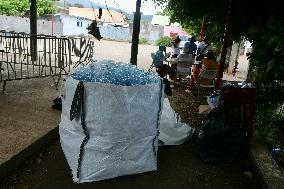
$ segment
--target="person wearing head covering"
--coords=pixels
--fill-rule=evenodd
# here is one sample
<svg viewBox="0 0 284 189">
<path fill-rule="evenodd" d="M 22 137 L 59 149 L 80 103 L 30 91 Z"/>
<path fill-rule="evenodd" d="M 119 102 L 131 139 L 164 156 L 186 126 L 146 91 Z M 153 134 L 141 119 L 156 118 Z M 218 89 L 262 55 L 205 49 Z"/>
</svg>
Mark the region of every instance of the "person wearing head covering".
<svg viewBox="0 0 284 189">
<path fill-rule="evenodd" d="M 166 47 L 162 45 L 158 47 L 160 48 L 159 49 L 155 54 L 153 60 L 153 65 L 157 68 L 157 72 L 161 78 L 163 78 L 167 75 L 169 68 L 169 66 L 163 63 L 164 61 L 167 57 L 166 51 Z"/>
<path fill-rule="evenodd" d="M 159 67 L 163 65 L 163 61 L 165 60 L 166 52 L 166 47 L 162 45 L 160 47 L 159 45 L 159 50 L 156 52 L 153 60 L 153 64 L 157 67 Z"/>
</svg>

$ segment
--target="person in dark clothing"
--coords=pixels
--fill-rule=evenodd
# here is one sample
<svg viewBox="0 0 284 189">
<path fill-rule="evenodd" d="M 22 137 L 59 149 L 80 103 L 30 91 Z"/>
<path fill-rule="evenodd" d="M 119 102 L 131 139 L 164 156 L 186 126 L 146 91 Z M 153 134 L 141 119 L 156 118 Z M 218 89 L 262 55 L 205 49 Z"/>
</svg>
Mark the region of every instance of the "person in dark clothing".
<svg viewBox="0 0 284 189">
<path fill-rule="evenodd" d="M 184 49 L 189 49 L 189 54 L 191 54 L 193 58 L 194 59 L 197 52 L 197 45 L 195 43 L 196 40 L 194 36 L 192 36 L 189 40 L 189 42 L 186 42 L 184 46 Z"/>
</svg>

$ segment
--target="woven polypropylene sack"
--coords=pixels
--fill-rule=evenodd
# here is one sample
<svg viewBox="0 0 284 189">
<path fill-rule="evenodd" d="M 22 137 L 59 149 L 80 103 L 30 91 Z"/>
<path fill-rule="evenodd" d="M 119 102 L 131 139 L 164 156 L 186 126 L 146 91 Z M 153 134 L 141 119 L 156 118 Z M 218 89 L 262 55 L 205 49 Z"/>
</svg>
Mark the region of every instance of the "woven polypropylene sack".
<svg viewBox="0 0 284 189">
<path fill-rule="evenodd" d="M 84 82 L 85 123 L 89 134 L 89 139 L 84 147 L 79 173 L 77 176 L 80 147 L 85 137 L 81 124 L 80 118 L 70 121 L 70 109 L 76 88 L 79 82 L 70 77 L 63 82 L 62 93 L 62 110 L 61 121 L 59 129 L 61 146 L 72 172 L 74 182 L 82 183 L 102 180 L 112 178 L 119 176 L 139 173 L 157 170 L 157 160 L 159 119 L 161 111 L 162 89 L 161 83 L 157 83 L 135 86 L 123 86 L 93 82 Z"/>
</svg>

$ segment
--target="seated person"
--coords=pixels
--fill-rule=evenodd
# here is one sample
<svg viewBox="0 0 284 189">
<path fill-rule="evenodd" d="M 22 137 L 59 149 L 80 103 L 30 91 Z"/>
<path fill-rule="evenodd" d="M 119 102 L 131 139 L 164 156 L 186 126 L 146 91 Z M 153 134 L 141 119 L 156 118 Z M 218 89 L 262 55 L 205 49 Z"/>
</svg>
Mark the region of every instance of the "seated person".
<svg viewBox="0 0 284 189">
<path fill-rule="evenodd" d="M 213 48 L 210 42 L 209 43 L 209 38 L 210 37 L 206 36 L 203 41 L 202 41 L 198 47 L 197 52 L 197 54 L 204 54 L 202 55 L 206 56 L 207 52 L 213 49 Z"/>
<path fill-rule="evenodd" d="M 201 64 L 202 62 L 202 69 L 205 70 L 218 70 L 219 66 L 218 61 L 217 63 L 216 58 L 214 54 L 213 50 L 211 50 L 207 52 L 206 56 L 202 59 Z"/>
<path fill-rule="evenodd" d="M 188 63 L 193 64 L 193 59 L 192 54 L 190 54 L 189 48 L 185 47 L 184 46 L 183 53 L 179 54 L 177 58 L 177 61 L 184 62 L 190 62 Z"/>
<path fill-rule="evenodd" d="M 177 60 L 177 72 L 186 73 L 190 74 L 191 68 L 192 64 L 193 66 L 194 61 L 192 55 L 193 54 L 190 54 L 189 48 L 185 47 L 183 50 L 183 53 L 178 55 Z"/>
<path fill-rule="evenodd" d="M 179 43 L 181 42 L 181 39 L 177 36 L 173 42 L 172 43 L 172 57 L 170 58 L 177 58 L 177 57 L 180 53 Z"/>
<path fill-rule="evenodd" d="M 205 71 L 210 71 L 208 70 L 214 71 L 212 70 L 218 71 L 219 65 L 216 60 L 216 58 L 212 49 L 209 49 L 201 60 L 201 64 L 193 65 L 192 69 L 192 73 L 191 82 L 189 83 L 188 90 L 191 91 L 194 85 L 197 81 L 201 72 L 201 68 Z M 208 80 L 209 82 L 209 79 Z M 211 83 L 211 80 L 210 81 Z"/>
<path fill-rule="evenodd" d="M 204 58 L 207 54 L 207 53 L 213 49 L 213 48 L 211 44 L 208 40 L 210 39 L 206 36 L 203 41 L 203 43 L 202 41 L 198 47 L 197 51 L 197 55 L 196 59 L 197 61 L 201 61 L 203 57 Z"/>
<path fill-rule="evenodd" d="M 167 75 L 169 68 L 169 66 L 163 63 L 166 59 L 168 55 L 167 55 L 166 51 L 166 47 L 164 46 L 159 46 L 159 50 L 155 53 L 153 60 L 153 65 L 157 68 L 157 72 L 161 78 L 163 78 Z"/>
</svg>

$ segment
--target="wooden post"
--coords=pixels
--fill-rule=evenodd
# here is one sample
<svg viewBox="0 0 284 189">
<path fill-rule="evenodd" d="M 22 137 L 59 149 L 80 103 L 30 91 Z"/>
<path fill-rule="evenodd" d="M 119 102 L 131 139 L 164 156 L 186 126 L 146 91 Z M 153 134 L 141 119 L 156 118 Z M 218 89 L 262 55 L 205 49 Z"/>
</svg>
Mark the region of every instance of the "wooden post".
<svg viewBox="0 0 284 189">
<path fill-rule="evenodd" d="M 226 26 L 224 36 L 222 49 L 220 63 L 219 67 L 216 81 L 215 86 L 215 88 L 216 90 L 220 89 L 223 76 L 224 68 L 226 59 L 228 44 L 229 46 L 229 40 L 231 32 L 232 18 L 232 4 L 233 0 L 230 0 L 227 17 Z"/>
<path fill-rule="evenodd" d="M 32 61 L 36 61 L 37 59 L 37 5 L 36 0 L 30 0 L 30 32 L 31 36 L 30 41 L 30 49 Z"/>
<path fill-rule="evenodd" d="M 136 11 L 134 15 L 133 28 L 132 41 L 131 52 L 131 56 L 130 63 L 137 66 L 137 62 L 138 48 L 139 40 L 140 26 L 141 14 L 140 10 L 141 6 L 141 0 L 137 0 L 136 3 Z"/>
</svg>

